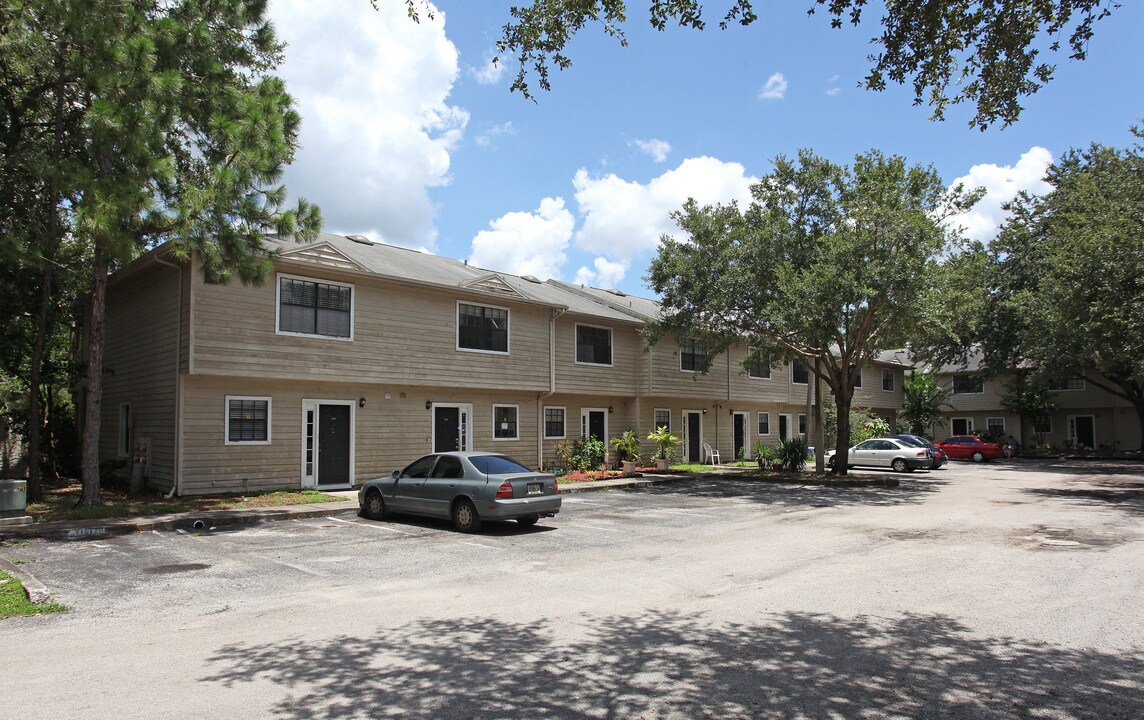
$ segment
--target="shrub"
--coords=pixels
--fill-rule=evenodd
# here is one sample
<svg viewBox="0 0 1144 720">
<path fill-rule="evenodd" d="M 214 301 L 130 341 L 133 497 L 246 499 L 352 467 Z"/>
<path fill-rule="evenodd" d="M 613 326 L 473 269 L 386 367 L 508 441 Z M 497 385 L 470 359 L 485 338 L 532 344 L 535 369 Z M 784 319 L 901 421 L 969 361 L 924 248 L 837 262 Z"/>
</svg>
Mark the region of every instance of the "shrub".
<svg viewBox="0 0 1144 720">
<path fill-rule="evenodd" d="M 800 472 L 807 462 L 808 442 L 800 436 L 780 441 L 777 454 L 777 458 L 780 462 L 783 470 L 789 472 Z"/>
<path fill-rule="evenodd" d="M 607 448 L 603 441 L 591 435 L 591 437 L 578 441 L 576 452 L 573 458 L 573 467 L 582 470 L 598 470 L 604 465 L 607 454 Z"/>
</svg>

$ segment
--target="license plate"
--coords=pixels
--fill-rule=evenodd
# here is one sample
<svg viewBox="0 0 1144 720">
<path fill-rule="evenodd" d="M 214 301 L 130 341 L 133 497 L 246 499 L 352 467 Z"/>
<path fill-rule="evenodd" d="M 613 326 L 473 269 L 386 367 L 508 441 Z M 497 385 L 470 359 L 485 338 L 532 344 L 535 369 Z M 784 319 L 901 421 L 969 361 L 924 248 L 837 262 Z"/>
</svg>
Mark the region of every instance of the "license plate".
<svg viewBox="0 0 1144 720">
<path fill-rule="evenodd" d="M 542 483 L 528 483 L 526 487 L 526 493 L 529 495 L 542 494 L 543 490 Z"/>
</svg>

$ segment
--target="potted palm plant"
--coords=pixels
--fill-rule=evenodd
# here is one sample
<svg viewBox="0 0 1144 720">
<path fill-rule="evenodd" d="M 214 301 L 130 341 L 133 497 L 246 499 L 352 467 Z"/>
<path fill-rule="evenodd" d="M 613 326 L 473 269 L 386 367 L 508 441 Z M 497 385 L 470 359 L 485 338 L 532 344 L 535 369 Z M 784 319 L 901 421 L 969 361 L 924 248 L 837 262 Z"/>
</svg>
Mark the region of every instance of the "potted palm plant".
<svg viewBox="0 0 1144 720">
<path fill-rule="evenodd" d="M 675 446 L 682 444 L 681 439 L 671 433 L 667 426 L 662 426 L 648 434 L 648 439 L 656 443 L 660 449 L 660 455 L 656 462 L 657 470 L 666 471 L 668 467 L 667 451 Z"/>
<path fill-rule="evenodd" d="M 630 429 L 620 436 L 612 439 L 611 444 L 617 453 L 617 459 L 622 462 L 623 476 L 629 477 L 635 474 L 635 469 L 639 459 L 640 441 L 635 431 Z"/>
</svg>

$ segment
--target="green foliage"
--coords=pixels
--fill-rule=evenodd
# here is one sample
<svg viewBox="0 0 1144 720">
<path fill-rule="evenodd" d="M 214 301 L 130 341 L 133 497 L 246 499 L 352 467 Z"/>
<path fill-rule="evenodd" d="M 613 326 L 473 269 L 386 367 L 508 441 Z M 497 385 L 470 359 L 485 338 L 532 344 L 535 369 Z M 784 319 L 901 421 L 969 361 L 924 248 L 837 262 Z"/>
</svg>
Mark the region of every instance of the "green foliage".
<svg viewBox="0 0 1144 720">
<path fill-rule="evenodd" d="M 989 249 L 985 277 L 985 299 L 978 333 L 987 369 L 995 373 L 1025 370 L 1031 383 L 1050 386 L 1072 377 L 1084 377 L 1088 382 L 1133 404 L 1144 432 L 1144 316 L 1144 254 L 1141 250 L 1144 233 L 1144 162 L 1139 141 L 1130 148 L 1118 149 L 1095 144 L 1086 149 L 1069 151 L 1049 169 L 1045 179 L 1054 190 L 1040 197 L 1023 194 L 1013 201 L 1011 217 Z M 1141 138 L 1138 127 L 1132 133 Z"/>
<path fill-rule="evenodd" d="M 560 469 L 565 470 L 575 467 L 574 459 L 575 455 L 575 449 L 571 443 L 567 440 L 559 440 L 555 446 L 555 451 Z"/>
<path fill-rule="evenodd" d="M 640 440 L 635 430 L 629 429 L 620 436 L 612 439 L 611 444 L 616 451 L 619 460 L 625 460 L 638 463 L 640 459 Z"/>
<path fill-rule="evenodd" d="M 783 471 L 790 472 L 801 472 L 807 462 L 808 444 L 804 437 L 799 436 L 779 441 L 775 458 L 780 462 Z"/>
<path fill-rule="evenodd" d="M 1057 407 L 1053 399 L 1054 395 L 1043 382 L 1030 379 L 1028 373 L 1017 373 L 1013 380 L 1005 384 L 1000 399 L 1001 407 L 1009 412 L 1017 413 L 1032 424 L 1037 445 L 1044 445 L 1047 422 L 1056 413 Z"/>
<path fill-rule="evenodd" d="M 1062 37 L 1067 35 L 1066 50 L 1072 60 L 1084 60 L 1097 23 L 1120 6 L 1105 0 L 1000 0 L 993 2 L 934 3 L 927 0 L 910 0 L 890 4 L 881 20 L 881 36 L 870 40 L 878 48 L 869 56 L 874 65 L 861 83 L 867 90 L 882 91 L 890 84 L 912 84 L 916 104 L 928 103 L 933 109 L 932 119 L 941 120 L 947 107 L 965 102 L 976 104 L 976 113 L 969 123 L 984 128 L 1000 121 L 1004 127 L 1019 119 L 1022 98 L 1033 94 L 1051 80 L 1055 66 L 1036 61 L 1043 50 L 1059 51 Z M 513 8 L 498 45 L 498 55 L 514 55 L 520 67 L 511 88 L 532 99 L 528 75 L 534 71 L 540 88 L 550 90 L 549 67 L 565 70 L 573 64 L 565 47 L 584 26 L 598 23 L 604 34 L 627 46 L 623 25 L 627 22 L 627 0 L 534 0 L 529 4 Z M 701 31 L 706 25 L 700 0 L 675 0 L 650 4 L 649 21 L 653 28 L 662 31 L 670 24 Z M 823 10 L 834 29 L 862 26 L 866 0 L 813 0 L 808 14 Z M 732 0 L 718 23 L 723 30 L 733 25 L 747 26 L 758 20 L 752 0 Z M 406 0 L 411 17 L 417 18 L 417 0 Z"/>
<path fill-rule="evenodd" d="M 771 470 L 773 462 L 775 459 L 778 451 L 776 447 L 767 444 L 761 441 L 757 441 L 754 446 L 754 452 L 757 464 L 760 470 L 767 471 Z"/>
<path fill-rule="evenodd" d="M 911 433 L 921 435 L 930 435 L 931 428 L 944 426 L 943 411 L 951 407 L 948 401 L 951 396 L 951 390 L 943 387 L 933 373 L 913 369 L 906 376 L 903 386 L 903 406 L 899 413 L 900 417 L 908 423 Z"/>
<path fill-rule="evenodd" d="M 668 451 L 677 446 L 682 444 L 682 440 L 670 432 L 668 426 L 662 426 L 648 434 L 647 439 L 653 441 L 659 446 L 660 452 L 659 459 L 666 459 Z"/>
<path fill-rule="evenodd" d="M 576 441 L 571 462 L 571 466 L 575 469 L 589 471 L 603 469 L 607 454 L 607 448 L 603 440 L 590 435 L 590 437 Z"/>
<path fill-rule="evenodd" d="M 66 606 L 53 603 L 35 604 L 31 603 L 20 582 L 7 573 L 0 571 L 0 619 L 11 617 L 61 612 L 69 610 Z"/>
</svg>

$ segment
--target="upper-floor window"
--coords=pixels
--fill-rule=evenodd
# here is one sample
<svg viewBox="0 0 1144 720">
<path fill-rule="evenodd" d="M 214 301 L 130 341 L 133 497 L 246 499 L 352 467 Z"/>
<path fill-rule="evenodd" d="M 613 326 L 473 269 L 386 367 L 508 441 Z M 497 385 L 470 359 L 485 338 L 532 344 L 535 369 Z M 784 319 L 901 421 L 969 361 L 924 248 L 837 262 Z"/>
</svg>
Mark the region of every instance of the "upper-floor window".
<svg viewBox="0 0 1144 720">
<path fill-rule="evenodd" d="M 888 368 L 884 368 L 882 372 L 882 389 L 885 391 L 893 391 L 895 388 L 895 373 L 893 369 Z"/>
<path fill-rule="evenodd" d="M 984 382 L 982 378 L 978 376 L 969 374 L 955 374 L 953 377 L 953 394 L 980 394 L 984 393 Z"/>
<path fill-rule="evenodd" d="M 493 405 L 493 412 L 494 431 L 493 435 L 494 439 L 518 439 L 518 406 L 514 405 Z"/>
<path fill-rule="evenodd" d="M 612 365 L 612 330 L 608 328 L 576 324 L 576 362 L 589 364 Z"/>
<path fill-rule="evenodd" d="M 1085 390 L 1085 380 L 1080 377 L 1071 377 L 1061 382 L 1054 383 L 1049 389 L 1053 391 L 1082 390 Z"/>
<path fill-rule="evenodd" d="M 477 305 L 458 302 L 458 349 L 502 353 L 508 353 L 509 345 L 509 310 L 502 308 Z"/>
<path fill-rule="evenodd" d="M 226 396 L 227 412 L 225 422 L 226 444 L 246 443 L 255 444 L 270 444 L 270 421 L 271 399 L 264 397 L 250 397 Z"/>
<path fill-rule="evenodd" d="M 770 363 L 757 351 L 752 351 L 747 362 L 747 374 L 749 378 L 756 379 L 770 379 L 771 375 Z"/>
<path fill-rule="evenodd" d="M 683 343 L 680 344 L 680 367 L 681 371 L 690 371 L 695 372 L 703 370 L 707 364 L 707 348 L 703 343 L 694 341 Z"/>
<path fill-rule="evenodd" d="M 791 377 L 792 383 L 801 384 L 809 384 L 809 368 L 802 360 L 795 360 L 791 367 Z"/>
<path fill-rule="evenodd" d="M 352 339 L 353 291 L 352 286 L 338 283 L 320 282 L 280 275 L 278 287 L 278 332 L 283 333 L 321 336 Z"/>
</svg>

